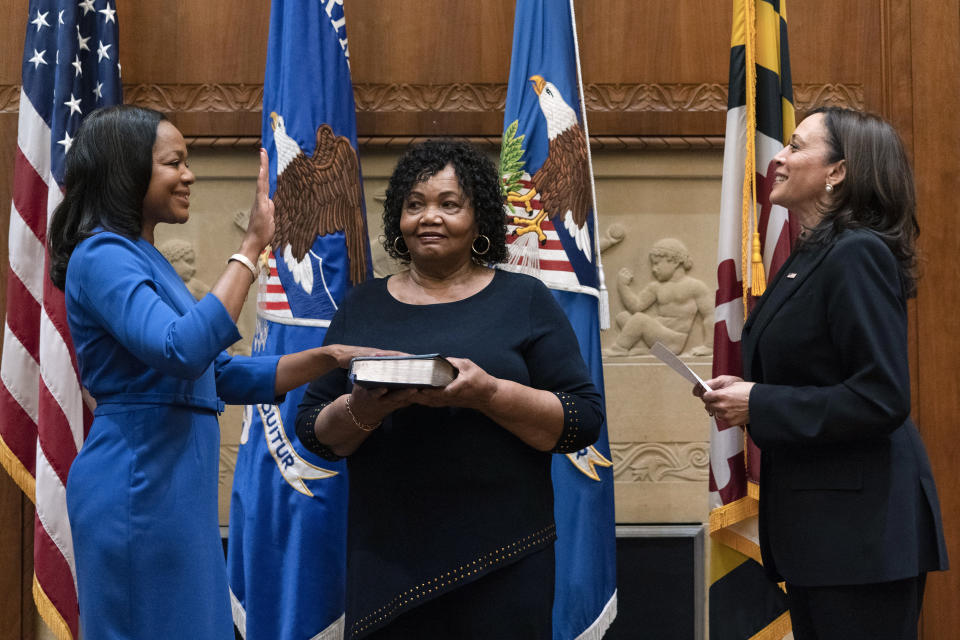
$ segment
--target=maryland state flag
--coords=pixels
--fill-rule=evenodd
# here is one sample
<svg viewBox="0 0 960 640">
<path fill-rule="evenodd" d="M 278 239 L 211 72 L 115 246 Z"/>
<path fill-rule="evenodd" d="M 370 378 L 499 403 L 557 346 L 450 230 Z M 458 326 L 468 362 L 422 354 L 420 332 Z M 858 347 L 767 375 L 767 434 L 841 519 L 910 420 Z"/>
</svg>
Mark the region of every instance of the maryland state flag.
<svg viewBox="0 0 960 640">
<path fill-rule="evenodd" d="M 576 332 L 582 355 L 600 392 L 604 391 L 599 334 L 601 316 L 608 315 L 599 303 L 604 292 L 595 235 L 596 221 L 586 122 L 582 108 L 573 3 L 569 0 L 517 0 L 514 35 L 500 167 L 506 205 L 510 262 L 502 267 L 535 275 L 549 285 Z M 555 456 L 552 469 L 557 530 L 553 636 L 554 640 L 600 639 L 616 615 L 615 532 L 612 470 L 606 424 L 596 444 L 577 453 Z"/>
<path fill-rule="evenodd" d="M 789 254 L 796 232 L 785 209 L 768 202 L 773 179 L 772 161 L 793 132 L 795 122 L 789 64 L 785 0 L 734 0 L 728 101 L 719 234 L 713 375 L 741 375 L 740 339 L 746 313 Z M 757 533 L 759 453 L 741 426 L 721 424 L 711 419 L 710 512 L 711 549 L 710 640 L 779 639 L 791 631 L 784 593 L 767 579 L 761 567 Z"/>
<path fill-rule="evenodd" d="M 272 193 L 276 208 L 276 233 L 271 249 L 262 257 L 254 354 L 287 353 L 318 346 L 347 289 L 369 277 L 371 271 L 356 140 L 355 106 L 350 75 L 343 3 L 302 0 L 273 0 L 263 99 L 263 144 L 270 156 Z M 289 392 L 281 404 L 246 407 L 231 502 L 228 566 L 235 625 L 247 640 L 306 639 L 331 640 L 343 637 L 347 489 L 346 464 L 323 461 L 301 448 L 292 431 L 298 406 L 304 387 Z"/>
</svg>

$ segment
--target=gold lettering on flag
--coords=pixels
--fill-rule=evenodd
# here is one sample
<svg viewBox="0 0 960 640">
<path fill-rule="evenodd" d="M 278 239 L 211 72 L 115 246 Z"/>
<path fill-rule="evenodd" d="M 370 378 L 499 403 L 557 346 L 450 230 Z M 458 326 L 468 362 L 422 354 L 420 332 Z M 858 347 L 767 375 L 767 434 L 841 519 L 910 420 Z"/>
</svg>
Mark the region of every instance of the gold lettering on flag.
<svg viewBox="0 0 960 640">
<path fill-rule="evenodd" d="M 296 491 L 309 497 L 315 496 L 305 484 L 305 480 L 316 480 L 329 478 L 338 474 L 338 472 L 321 468 L 309 463 L 300 456 L 293 447 L 285 431 L 282 418 L 276 405 L 266 404 L 255 405 L 262 421 L 264 435 L 268 448 L 284 480 Z M 252 412 L 245 408 L 243 433 L 248 433 Z"/>
</svg>

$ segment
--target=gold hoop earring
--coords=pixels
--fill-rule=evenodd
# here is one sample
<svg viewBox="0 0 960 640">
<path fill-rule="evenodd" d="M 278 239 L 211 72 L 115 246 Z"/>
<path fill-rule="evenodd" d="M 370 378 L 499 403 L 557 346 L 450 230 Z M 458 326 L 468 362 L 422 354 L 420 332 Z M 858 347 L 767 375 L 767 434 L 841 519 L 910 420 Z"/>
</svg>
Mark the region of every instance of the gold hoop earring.
<svg viewBox="0 0 960 640">
<path fill-rule="evenodd" d="M 393 247 L 395 251 L 399 256 L 404 257 L 409 256 L 409 250 L 406 246 L 403 240 L 402 236 L 398 235 L 393 242 Z M 402 251 L 398 245 L 398 241 L 403 243 L 403 249 Z"/>
<path fill-rule="evenodd" d="M 486 235 L 481 234 L 477 236 L 472 244 L 471 248 L 474 254 L 478 256 L 482 256 L 486 254 L 490 250 L 491 244 L 490 240 Z M 481 252 L 476 246 L 477 240 L 481 239 L 487 243 L 484 248 Z"/>
</svg>

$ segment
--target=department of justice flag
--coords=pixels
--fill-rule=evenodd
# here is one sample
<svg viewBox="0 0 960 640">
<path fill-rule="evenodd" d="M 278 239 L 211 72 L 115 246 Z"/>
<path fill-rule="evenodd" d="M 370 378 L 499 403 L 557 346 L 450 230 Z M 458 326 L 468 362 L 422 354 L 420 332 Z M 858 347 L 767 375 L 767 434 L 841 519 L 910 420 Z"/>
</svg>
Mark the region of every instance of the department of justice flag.
<svg viewBox="0 0 960 640">
<path fill-rule="evenodd" d="M 371 271 L 356 138 L 355 108 L 349 66 L 349 53 L 342 3 L 305 0 L 273 0 L 263 97 L 263 144 L 270 156 L 271 190 L 276 209 L 276 235 L 262 261 L 253 354 L 289 353 L 321 345 L 329 322 L 348 288 L 368 278 Z M 228 568 L 235 625 L 246 640 L 335 640 L 343 637 L 347 490 L 346 462 L 325 462 L 300 447 L 293 430 L 297 408 L 304 391 L 303 387 L 287 393 L 282 404 L 246 406 L 232 494 L 228 554 Z"/>
<path fill-rule="evenodd" d="M 789 254 L 796 234 L 786 209 L 768 202 L 773 180 L 773 159 L 792 134 L 795 122 L 789 60 L 785 0 L 734 0 L 728 101 L 719 228 L 716 307 L 715 313 L 713 375 L 742 375 L 740 336 L 746 315 L 759 291 L 757 280 L 771 280 Z M 778 640 L 791 631 L 784 593 L 766 578 L 760 563 L 757 528 L 759 453 L 741 426 L 720 424 L 711 418 L 710 508 L 711 553 L 710 604 L 710 636 L 712 640 Z M 758 235 L 763 264 L 751 265 L 754 233 Z"/>
<path fill-rule="evenodd" d="M 603 287 L 596 242 L 593 190 L 586 126 L 582 111 L 574 15 L 571 0 L 517 0 L 513 44 L 500 163 L 507 219 L 509 262 L 500 267 L 535 275 L 550 287 L 572 325 L 596 387 L 603 393 L 598 301 Z M 557 531 L 553 639 L 558 640 L 599 640 L 616 615 L 615 532 L 612 465 L 605 423 L 597 443 L 575 454 L 555 455 L 552 467 Z"/>
<path fill-rule="evenodd" d="M 82 120 L 96 108 L 121 103 L 121 93 L 117 17 L 114 2 L 106 0 L 30 0 L 28 10 L 22 70 L 22 80 L 9 235 L 9 263 L 2 363 L 0 370 L 0 463 L 35 504 L 33 597 L 41 616 L 58 640 L 77 639 L 80 635 L 72 538 L 66 509 L 65 488 L 68 471 L 89 429 L 93 413 L 85 406 L 67 324 L 63 292 L 55 288 L 47 274 L 49 266 L 45 249 L 48 216 L 62 199 L 65 155 Z"/>
</svg>

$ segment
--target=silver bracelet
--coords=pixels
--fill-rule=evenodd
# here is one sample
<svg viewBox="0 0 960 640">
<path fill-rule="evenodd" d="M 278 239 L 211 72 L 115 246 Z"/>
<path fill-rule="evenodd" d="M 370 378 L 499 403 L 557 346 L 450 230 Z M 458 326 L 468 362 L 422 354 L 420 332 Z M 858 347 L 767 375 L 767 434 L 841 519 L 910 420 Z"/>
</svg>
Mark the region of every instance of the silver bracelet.
<svg viewBox="0 0 960 640">
<path fill-rule="evenodd" d="M 255 265 L 244 255 L 239 253 L 235 253 L 228 258 L 227 263 L 231 261 L 236 261 L 242 264 L 249 269 L 255 281 L 259 278 L 259 272 Z"/>
</svg>

